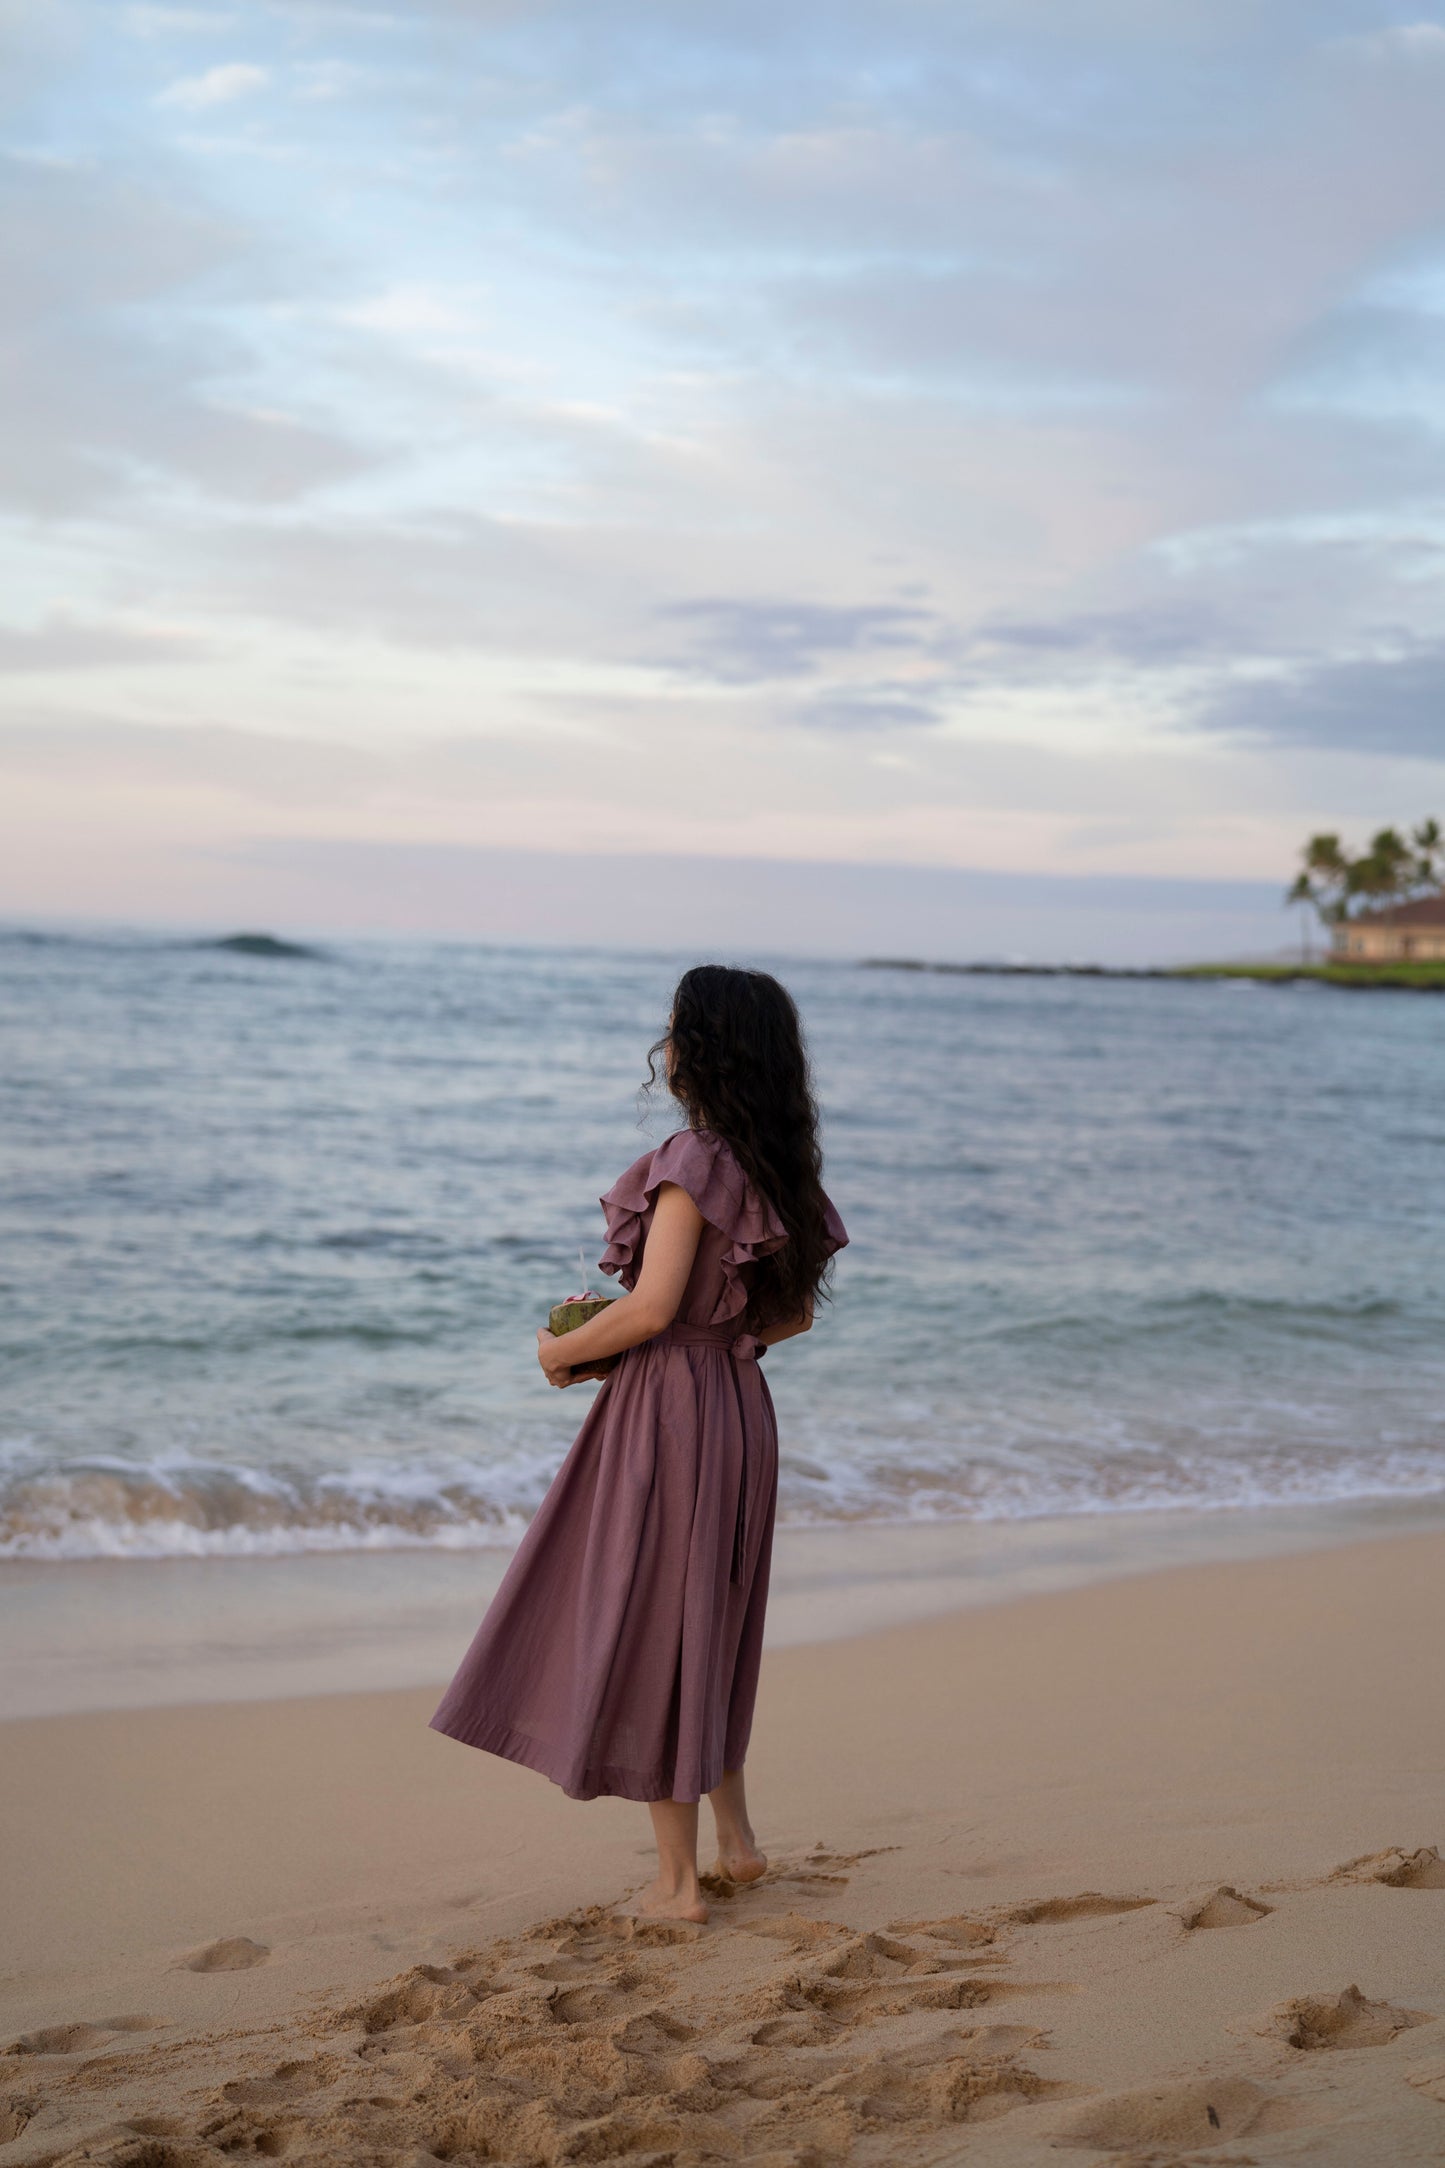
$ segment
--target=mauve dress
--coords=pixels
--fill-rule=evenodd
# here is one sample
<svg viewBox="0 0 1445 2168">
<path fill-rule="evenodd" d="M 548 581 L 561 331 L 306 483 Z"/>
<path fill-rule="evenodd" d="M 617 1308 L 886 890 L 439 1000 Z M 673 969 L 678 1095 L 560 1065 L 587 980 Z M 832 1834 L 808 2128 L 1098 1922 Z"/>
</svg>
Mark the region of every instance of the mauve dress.
<svg viewBox="0 0 1445 2168">
<path fill-rule="evenodd" d="M 758 1363 L 763 1343 L 741 1329 L 753 1261 L 787 1241 L 781 1221 L 750 1184 L 726 1141 L 708 1130 L 683 1130 L 637 1160 L 602 1199 L 609 1241 L 601 1266 L 633 1289 L 661 1184 L 675 1182 L 691 1195 L 705 1222 L 677 1319 L 657 1336 L 624 1352 L 604 1383 L 430 1724 L 434 1730 L 539 1771 L 575 1798 L 696 1801 L 745 1760 L 757 1690 L 777 1489 L 777 1433 L 772 1399 Z M 829 1204 L 831 1248 L 849 1239 Z"/>
</svg>

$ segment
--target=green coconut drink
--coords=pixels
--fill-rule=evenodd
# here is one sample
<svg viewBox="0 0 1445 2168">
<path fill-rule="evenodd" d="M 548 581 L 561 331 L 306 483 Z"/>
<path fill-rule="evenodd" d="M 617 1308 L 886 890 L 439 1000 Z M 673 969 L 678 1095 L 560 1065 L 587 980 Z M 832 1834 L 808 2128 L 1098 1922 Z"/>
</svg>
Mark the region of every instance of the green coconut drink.
<svg viewBox="0 0 1445 2168">
<path fill-rule="evenodd" d="M 581 1294 L 569 1297 L 550 1309 L 548 1329 L 554 1336 L 561 1337 L 583 1325 L 618 1298 L 596 1293 L 585 1287 Z M 619 1357 L 613 1355 L 584 1366 L 589 1369 L 604 1371 L 614 1367 Z"/>
</svg>

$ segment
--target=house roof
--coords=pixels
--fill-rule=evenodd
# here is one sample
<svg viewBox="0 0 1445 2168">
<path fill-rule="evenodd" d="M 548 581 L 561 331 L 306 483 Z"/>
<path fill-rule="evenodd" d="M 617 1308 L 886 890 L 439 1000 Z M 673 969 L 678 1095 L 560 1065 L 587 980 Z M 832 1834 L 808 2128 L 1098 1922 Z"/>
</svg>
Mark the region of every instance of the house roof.
<svg viewBox="0 0 1445 2168">
<path fill-rule="evenodd" d="M 1352 922 L 1356 924 L 1385 928 L 1445 927 L 1445 892 L 1439 892 L 1399 906 L 1356 914 Z"/>
</svg>

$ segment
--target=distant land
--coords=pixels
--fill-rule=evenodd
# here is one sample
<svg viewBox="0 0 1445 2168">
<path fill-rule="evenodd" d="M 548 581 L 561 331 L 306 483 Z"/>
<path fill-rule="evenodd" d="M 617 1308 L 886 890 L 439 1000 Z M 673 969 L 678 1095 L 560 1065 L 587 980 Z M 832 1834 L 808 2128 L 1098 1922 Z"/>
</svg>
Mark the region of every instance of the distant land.
<svg viewBox="0 0 1445 2168">
<path fill-rule="evenodd" d="M 1316 964 L 1277 962 L 1224 962 L 1172 967 L 1135 967 L 1071 964 L 1056 965 L 986 962 L 929 962 L 918 958 L 861 958 L 859 968 L 966 976 L 1192 982 L 1244 981 L 1272 987 L 1314 982 L 1353 991 L 1385 990 L 1445 993 L 1445 961 L 1400 962 L 1383 965 L 1327 961 Z"/>
<path fill-rule="evenodd" d="M 219 950 L 269 960 L 324 960 L 324 951 L 314 947 L 281 939 L 268 933 L 242 932 L 232 935 L 198 941 L 194 946 L 209 950 Z"/>
</svg>

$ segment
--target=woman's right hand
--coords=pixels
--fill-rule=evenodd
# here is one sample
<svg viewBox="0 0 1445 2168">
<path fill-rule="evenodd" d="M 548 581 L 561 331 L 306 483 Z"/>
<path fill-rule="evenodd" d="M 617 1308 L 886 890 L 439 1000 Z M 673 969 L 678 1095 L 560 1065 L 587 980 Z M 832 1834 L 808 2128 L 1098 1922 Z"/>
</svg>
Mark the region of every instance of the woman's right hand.
<svg viewBox="0 0 1445 2168">
<path fill-rule="evenodd" d="M 608 1374 L 604 1367 L 581 1365 L 574 1368 L 566 1362 L 563 1339 L 544 1328 L 537 1328 L 538 1359 L 550 1384 L 560 1389 L 579 1382 L 599 1379 Z"/>
<path fill-rule="evenodd" d="M 574 1382 L 574 1374 L 566 1359 L 562 1339 L 545 1328 L 537 1328 L 537 1343 L 538 1360 L 550 1384 L 559 1388 L 564 1388 Z"/>
</svg>

